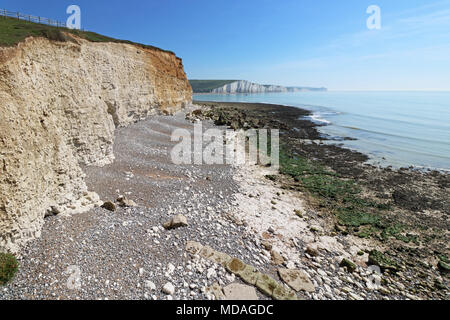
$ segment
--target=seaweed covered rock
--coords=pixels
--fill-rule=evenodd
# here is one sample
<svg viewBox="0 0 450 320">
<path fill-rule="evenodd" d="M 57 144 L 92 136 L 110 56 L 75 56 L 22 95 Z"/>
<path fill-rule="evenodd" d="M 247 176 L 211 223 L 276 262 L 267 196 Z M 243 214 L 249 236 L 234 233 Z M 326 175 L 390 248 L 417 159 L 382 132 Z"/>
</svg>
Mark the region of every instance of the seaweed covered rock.
<svg viewBox="0 0 450 320">
<path fill-rule="evenodd" d="M 381 252 L 376 250 L 372 250 L 369 254 L 369 264 L 379 266 L 382 271 L 389 270 L 395 272 L 399 270 L 399 266 L 398 263 L 393 260 L 386 255 Z"/>
</svg>

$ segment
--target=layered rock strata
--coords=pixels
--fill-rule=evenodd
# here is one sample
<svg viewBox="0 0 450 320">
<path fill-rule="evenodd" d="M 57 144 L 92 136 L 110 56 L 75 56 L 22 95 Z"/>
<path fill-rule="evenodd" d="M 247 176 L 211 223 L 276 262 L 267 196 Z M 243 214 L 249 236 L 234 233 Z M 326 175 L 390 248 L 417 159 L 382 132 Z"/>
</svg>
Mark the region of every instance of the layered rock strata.
<svg viewBox="0 0 450 320">
<path fill-rule="evenodd" d="M 161 112 L 171 113 L 192 102 L 192 90 L 186 77 L 181 60 L 172 53 L 157 49 L 122 43 L 96 43 L 72 37 L 71 41 L 57 42 L 42 38 L 29 38 L 14 47 L 0 48 L 0 251 L 18 252 L 23 244 L 39 235 L 46 215 L 55 214 L 71 214 L 86 211 L 99 203 L 98 195 L 87 190 L 80 164 L 104 166 L 114 160 L 113 147 L 115 129 Z"/>
</svg>

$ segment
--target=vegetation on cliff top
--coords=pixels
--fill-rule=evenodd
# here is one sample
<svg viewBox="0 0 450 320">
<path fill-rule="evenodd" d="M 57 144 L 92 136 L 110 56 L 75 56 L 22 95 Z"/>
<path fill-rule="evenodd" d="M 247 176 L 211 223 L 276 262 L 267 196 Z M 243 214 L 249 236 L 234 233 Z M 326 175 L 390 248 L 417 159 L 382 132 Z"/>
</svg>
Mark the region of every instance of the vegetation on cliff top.
<svg viewBox="0 0 450 320">
<path fill-rule="evenodd" d="M 231 83 L 238 81 L 239 80 L 191 80 L 189 81 L 194 92 L 195 93 L 208 93 L 217 88 L 219 88 Z"/>
<path fill-rule="evenodd" d="M 4 285 L 8 283 L 13 278 L 16 273 L 18 269 L 19 265 L 16 259 L 13 255 L 4 253 L 0 253 L 0 285 Z"/>
<path fill-rule="evenodd" d="M 23 41 L 28 37 L 44 37 L 51 40 L 64 42 L 72 39 L 63 33 L 69 33 L 92 42 L 101 42 L 124 43 L 136 45 L 145 48 L 153 49 L 174 54 L 173 52 L 164 50 L 153 46 L 136 43 L 129 41 L 116 39 L 112 38 L 92 32 L 87 31 L 73 30 L 67 28 L 57 27 L 21 20 L 9 17 L 0 16 L 0 47 L 11 47 Z"/>
</svg>

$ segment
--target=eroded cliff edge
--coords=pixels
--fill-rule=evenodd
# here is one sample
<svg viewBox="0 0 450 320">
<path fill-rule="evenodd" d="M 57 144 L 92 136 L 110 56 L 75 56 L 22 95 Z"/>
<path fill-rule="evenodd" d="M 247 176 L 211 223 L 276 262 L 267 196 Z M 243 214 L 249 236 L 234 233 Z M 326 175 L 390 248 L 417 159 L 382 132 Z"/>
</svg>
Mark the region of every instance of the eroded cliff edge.
<svg viewBox="0 0 450 320">
<path fill-rule="evenodd" d="M 113 152 L 114 132 L 115 128 L 161 112 L 173 112 L 192 102 L 192 91 L 183 68 L 182 61 L 170 52 L 130 44 L 114 43 L 95 43 L 77 38 L 67 42 L 57 42 L 42 38 L 29 38 L 16 46 L 9 48 L 0 48 L 0 251 L 18 252 L 21 246 L 29 240 L 39 236 L 46 213 L 72 214 L 86 211 L 99 203 L 98 195 L 88 192 L 84 179 L 84 175 L 79 164 L 94 165 L 104 165 L 112 162 L 114 158 Z"/>
</svg>

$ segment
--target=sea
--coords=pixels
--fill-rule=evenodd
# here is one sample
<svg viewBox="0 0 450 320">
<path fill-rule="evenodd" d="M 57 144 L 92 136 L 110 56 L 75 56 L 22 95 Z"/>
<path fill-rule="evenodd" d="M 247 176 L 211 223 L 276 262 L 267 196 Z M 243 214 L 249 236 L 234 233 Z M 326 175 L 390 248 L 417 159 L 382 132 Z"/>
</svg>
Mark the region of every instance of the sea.
<svg viewBox="0 0 450 320">
<path fill-rule="evenodd" d="M 267 93 L 263 94 L 229 94 L 225 95 L 209 94 L 194 95 L 194 100 L 205 101 L 240 102 L 265 103 L 297 107 L 309 110 L 313 113 L 307 118 L 321 125 L 318 130 L 332 138 L 329 143 L 341 144 L 346 147 L 367 154 L 370 158 L 369 163 L 381 166 L 391 166 L 396 168 L 413 166 L 417 168 L 445 171 L 450 172 L 450 92 L 347 92 L 330 91 L 326 92 Z M 345 136 L 357 140 L 342 140 Z"/>
</svg>

